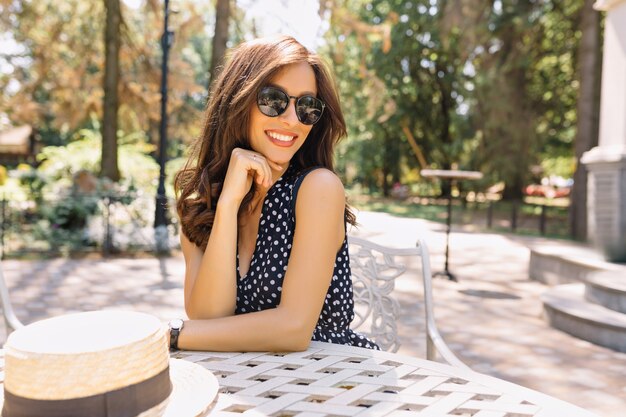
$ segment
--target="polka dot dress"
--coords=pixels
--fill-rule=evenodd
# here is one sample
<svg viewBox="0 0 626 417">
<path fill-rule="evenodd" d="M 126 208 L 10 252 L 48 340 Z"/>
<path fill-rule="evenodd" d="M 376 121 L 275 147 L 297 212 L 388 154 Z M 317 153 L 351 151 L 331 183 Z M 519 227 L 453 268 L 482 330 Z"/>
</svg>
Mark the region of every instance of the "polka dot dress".
<svg viewBox="0 0 626 417">
<path fill-rule="evenodd" d="M 310 170 L 298 174 L 291 165 L 280 179 L 271 187 L 266 196 L 263 204 L 257 239 L 248 273 L 243 278 L 239 274 L 239 259 L 237 255 L 237 269 L 238 281 L 236 315 L 277 307 L 280 302 L 283 281 L 291 251 L 295 226 L 295 200 L 298 188 L 304 177 Z M 312 340 L 376 349 L 380 349 L 374 342 L 351 330 L 349 326 L 354 317 L 353 305 L 353 293 L 347 241 L 345 238 L 335 260 L 332 280 L 325 299 L 324 305 L 312 336 Z"/>
</svg>

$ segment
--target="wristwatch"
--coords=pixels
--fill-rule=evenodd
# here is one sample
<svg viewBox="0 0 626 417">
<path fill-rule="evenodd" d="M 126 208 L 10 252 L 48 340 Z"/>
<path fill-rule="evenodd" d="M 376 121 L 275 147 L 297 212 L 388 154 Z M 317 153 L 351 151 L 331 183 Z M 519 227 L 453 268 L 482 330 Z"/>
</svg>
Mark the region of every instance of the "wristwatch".
<svg viewBox="0 0 626 417">
<path fill-rule="evenodd" d="M 180 332 L 184 327 L 184 323 L 182 319 L 174 319 L 169 322 L 170 340 L 169 344 L 170 350 L 178 350 L 178 339 Z"/>
</svg>

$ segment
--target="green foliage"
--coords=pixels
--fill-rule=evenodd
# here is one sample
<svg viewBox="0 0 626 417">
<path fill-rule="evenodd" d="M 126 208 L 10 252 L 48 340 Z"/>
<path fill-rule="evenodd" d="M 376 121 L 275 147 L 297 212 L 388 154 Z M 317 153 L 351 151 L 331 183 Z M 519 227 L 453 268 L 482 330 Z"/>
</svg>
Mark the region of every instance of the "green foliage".
<svg viewBox="0 0 626 417">
<path fill-rule="evenodd" d="M 337 167 L 349 186 L 358 185 L 367 191 L 386 194 L 394 182 L 406 183 L 414 193 L 437 191 L 439 186 L 419 177 L 420 168 L 455 168 L 478 170 L 486 174 L 483 181 L 463 184 L 463 189 L 483 188 L 498 182 L 506 183 L 507 196 L 518 197 L 534 165 L 541 163 L 547 173 L 569 173 L 576 125 L 576 101 L 578 96 L 577 57 L 580 40 L 579 21 L 583 0 L 505 0 L 489 2 L 481 0 L 345 0 L 323 3 L 333 11 L 323 52 L 335 67 L 350 137 L 337 149 Z M 0 108 L 12 121 L 34 123 L 44 144 L 67 145 L 67 147 L 45 147 L 40 157 L 39 177 L 32 173 L 23 174 L 22 183 L 32 196 L 45 191 L 55 192 L 72 186 L 72 177 L 81 170 L 99 173 L 100 127 L 93 115 L 101 111 L 104 15 L 102 2 L 40 0 L 4 2 L 0 19 L 0 30 L 10 34 L 21 50 L 13 55 L 0 52 L 0 63 L 13 70 L 0 76 Z M 124 28 L 121 58 L 119 161 L 123 178 L 118 186 L 100 181 L 100 192 L 135 191 L 153 196 L 158 177 L 158 166 L 152 158 L 158 138 L 162 8 L 154 2 L 142 2 L 140 9 L 123 8 Z M 207 98 L 207 83 L 214 5 L 183 0 L 171 23 L 176 34 L 170 57 L 168 153 L 176 158 L 167 163 L 167 193 L 172 196 L 172 175 L 182 164 L 185 144 L 200 133 L 199 115 Z M 231 40 L 249 39 L 255 25 L 244 22 L 242 11 L 234 9 Z M 417 161 L 420 151 L 427 163 Z"/>
<path fill-rule="evenodd" d="M 32 240 L 32 245 L 38 244 L 40 246 L 45 245 L 40 249 L 55 253 L 62 253 L 66 255 L 74 251 L 83 250 L 87 247 L 95 245 L 85 233 L 84 229 L 68 228 L 58 227 L 48 219 L 41 219 L 36 223 L 32 229 L 31 235 L 26 237 L 28 240 Z"/>
<path fill-rule="evenodd" d="M 325 53 L 332 57 L 338 77 L 349 130 L 349 139 L 338 151 L 338 167 L 348 181 L 359 180 L 368 188 L 375 191 L 396 180 L 413 184 L 417 179 L 407 174 L 422 169 L 405 131 L 412 133 L 430 168 L 452 168 L 477 170 L 486 174 L 483 181 L 463 184 L 469 188 L 483 189 L 502 180 L 506 185 L 505 196 L 519 198 L 533 166 L 552 157 L 569 158 L 573 153 L 578 89 L 576 56 L 580 37 L 578 26 L 582 0 L 553 1 L 507 0 L 488 2 L 477 0 L 460 0 L 456 2 L 425 0 L 345 0 L 336 4 L 327 38 L 328 47 Z M 389 29 L 388 46 L 383 35 L 385 27 Z"/>
<path fill-rule="evenodd" d="M 476 33 L 481 45 L 480 51 L 474 55 L 472 62 L 477 74 L 474 78 L 475 90 L 475 106 L 471 110 L 474 125 L 481 137 L 479 148 L 482 169 L 494 182 L 503 181 L 506 185 L 503 196 L 519 200 L 523 188 L 531 178 L 531 168 L 542 160 L 557 156 L 570 157 L 573 153 L 572 143 L 575 131 L 578 84 L 576 77 L 576 56 L 580 35 L 577 24 L 583 0 L 569 0 L 562 2 L 501 1 L 500 8 L 493 7 L 487 12 L 487 27 L 478 26 Z"/>
<path fill-rule="evenodd" d="M 99 208 L 98 204 L 99 198 L 92 196 L 78 196 L 71 198 L 62 198 L 55 202 L 51 206 L 41 207 L 41 213 L 43 218 L 48 221 L 51 229 L 63 229 L 71 231 L 81 230 L 86 226 L 88 218 L 93 215 L 99 213 Z"/>
<path fill-rule="evenodd" d="M 64 186 L 69 186 L 72 176 L 80 170 L 86 170 L 92 172 L 98 172 L 100 156 L 99 150 L 100 144 L 94 131 L 82 130 L 83 139 L 76 140 L 65 146 L 48 146 L 43 148 L 36 158 L 40 161 L 39 171 L 47 177 L 56 182 L 62 181 Z"/>
<path fill-rule="evenodd" d="M 476 162 L 465 151 L 469 147 L 466 142 L 474 140 L 475 132 L 470 128 L 467 110 L 467 88 L 469 77 L 464 71 L 466 58 L 459 31 L 449 28 L 442 9 L 431 1 L 408 2 L 403 0 L 387 1 L 355 1 L 346 1 L 337 13 L 343 25 L 331 26 L 328 54 L 333 55 L 343 97 L 346 102 L 350 139 L 339 155 L 354 162 L 367 185 L 374 184 L 388 189 L 390 183 L 409 180 L 404 174 L 426 168 L 449 168 L 454 164 L 466 169 L 476 169 Z M 425 157 L 427 166 L 420 166 L 414 147 L 409 143 L 408 131 Z M 379 35 L 385 26 L 389 28 L 388 40 Z M 350 169 L 346 166 L 346 178 Z"/>
<path fill-rule="evenodd" d="M 572 178 L 576 167 L 576 161 L 575 157 L 571 156 L 558 156 L 547 158 L 541 161 L 541 166 L 543 170 L 543 176 L 559 176 L 563 178 Z"/>
<path fill-rule="evenodd" d="M 53 181 L 56 188 L 66 188 L 72 186 L 72 177 L 81 170 L 86 170 L 94 173 L 98 172 L 101 152 L 101 136 L 99 130 L 82 129 L 75 136 L 75 140 L 66 146 L 52 146 L 44 147 L 38 156 L 40 162 L 39 172 Z M 119 162 L 122 178 L 118 186 L 114 186 L 105 182 L 100 184 L 102 192 L 125 192 L 138 190 L 143 193 L 154 193 L 159 171 L 158 165 L 149 154 L 154 148 L 140 139 L 142 135 L 131 134 L 120 138 L 119 155 Z"/>
<path fill-rule="evenodd" d="M 105 24 L 104 2 L 89 0 L 39 0 L 35 1 L 0 1 L 0 31 L 17 44 L 17 52 L 0 51 L 0 67 L 11 69 L 0 73 L 0 114 L 6 114 L 14 125 L 26 123 L 36 126 L 42 144 L 59 146 L 71 142 L 76 131 L 90 127 L 90 114 L 94 112 L 101 114 L 102 108 L 105 50 L 103 37 Z M 163 28 L 162 2 L 143 1 L 139 8 L 128 7 L 122 1 L 122 41 L 120 53 L 119 128 L 126 132 L 147 132 L 153 144 L 157 142 L 160 113 L 161 50 L 160 39 Z M 170 28 L 175 34 L 169 58 L 168 112 L 170 121 L 169 131 L 170 141 L 187 142 L 198 133 L 198 119 L 206 101 L 208 60 L 210 56 L 211 34 L 215 15 L 212 3 L 192 0 L 176 0 L 177 13 L 172 13 Z"/>
<path fill-rule="evenodd" d="M 27 193 L 30 199 L 36 202 L 40 202 L 42 199 L 43 188 L 47 185 L 47 179 L 39 172 L 26 164 L 26 168 L 22 167 L 17 168 L 19 184 L 27 190 Z"/>
</svg>

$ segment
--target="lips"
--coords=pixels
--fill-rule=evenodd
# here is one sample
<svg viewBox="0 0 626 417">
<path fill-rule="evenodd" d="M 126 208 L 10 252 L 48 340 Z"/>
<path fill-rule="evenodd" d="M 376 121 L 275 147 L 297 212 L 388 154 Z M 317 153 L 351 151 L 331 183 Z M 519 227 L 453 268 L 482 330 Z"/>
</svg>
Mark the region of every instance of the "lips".
<svg viewBox="0 0 626 417">
<path fill-rule="evenodd" d="M 267 136 L 272 142 L 278 146 L 284 147 L 288 147 L 293 145 L 298 137 L 298 136 L 290 133 L 284 132 L 271 131 L 267 130 L 265 132 Z"/>
</svg>

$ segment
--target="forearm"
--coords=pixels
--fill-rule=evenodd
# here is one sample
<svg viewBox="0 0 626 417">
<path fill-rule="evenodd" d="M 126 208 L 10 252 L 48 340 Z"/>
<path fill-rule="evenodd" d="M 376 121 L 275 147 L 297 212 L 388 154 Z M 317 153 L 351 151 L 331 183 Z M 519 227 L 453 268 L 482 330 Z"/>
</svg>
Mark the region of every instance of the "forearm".
<svg viewBox="0 0 626 417">
<path fill-rule="evenodd" d="M 232 351 L 301 351 L 306 349 L 310 342 L 313 329 L 302 320 L 298 319 L 296 315 L 279 306 L 273 309 L 227 317 L 205 320 L 187 320 L 179 337 L 178 345 L 180 349 L 189 350 Z"/>
<path fill-rule="evenodd" d="M 236 303 L 236 284 L 237 219 L 238 205 L 233 203 L 225 202 L 218 202 L 212 230 L 188 298 L 186 300 L 186 310 L 189 317 L 196 319 L 203 319 L 227 316 L 234 314 Z"/>
</svg>

